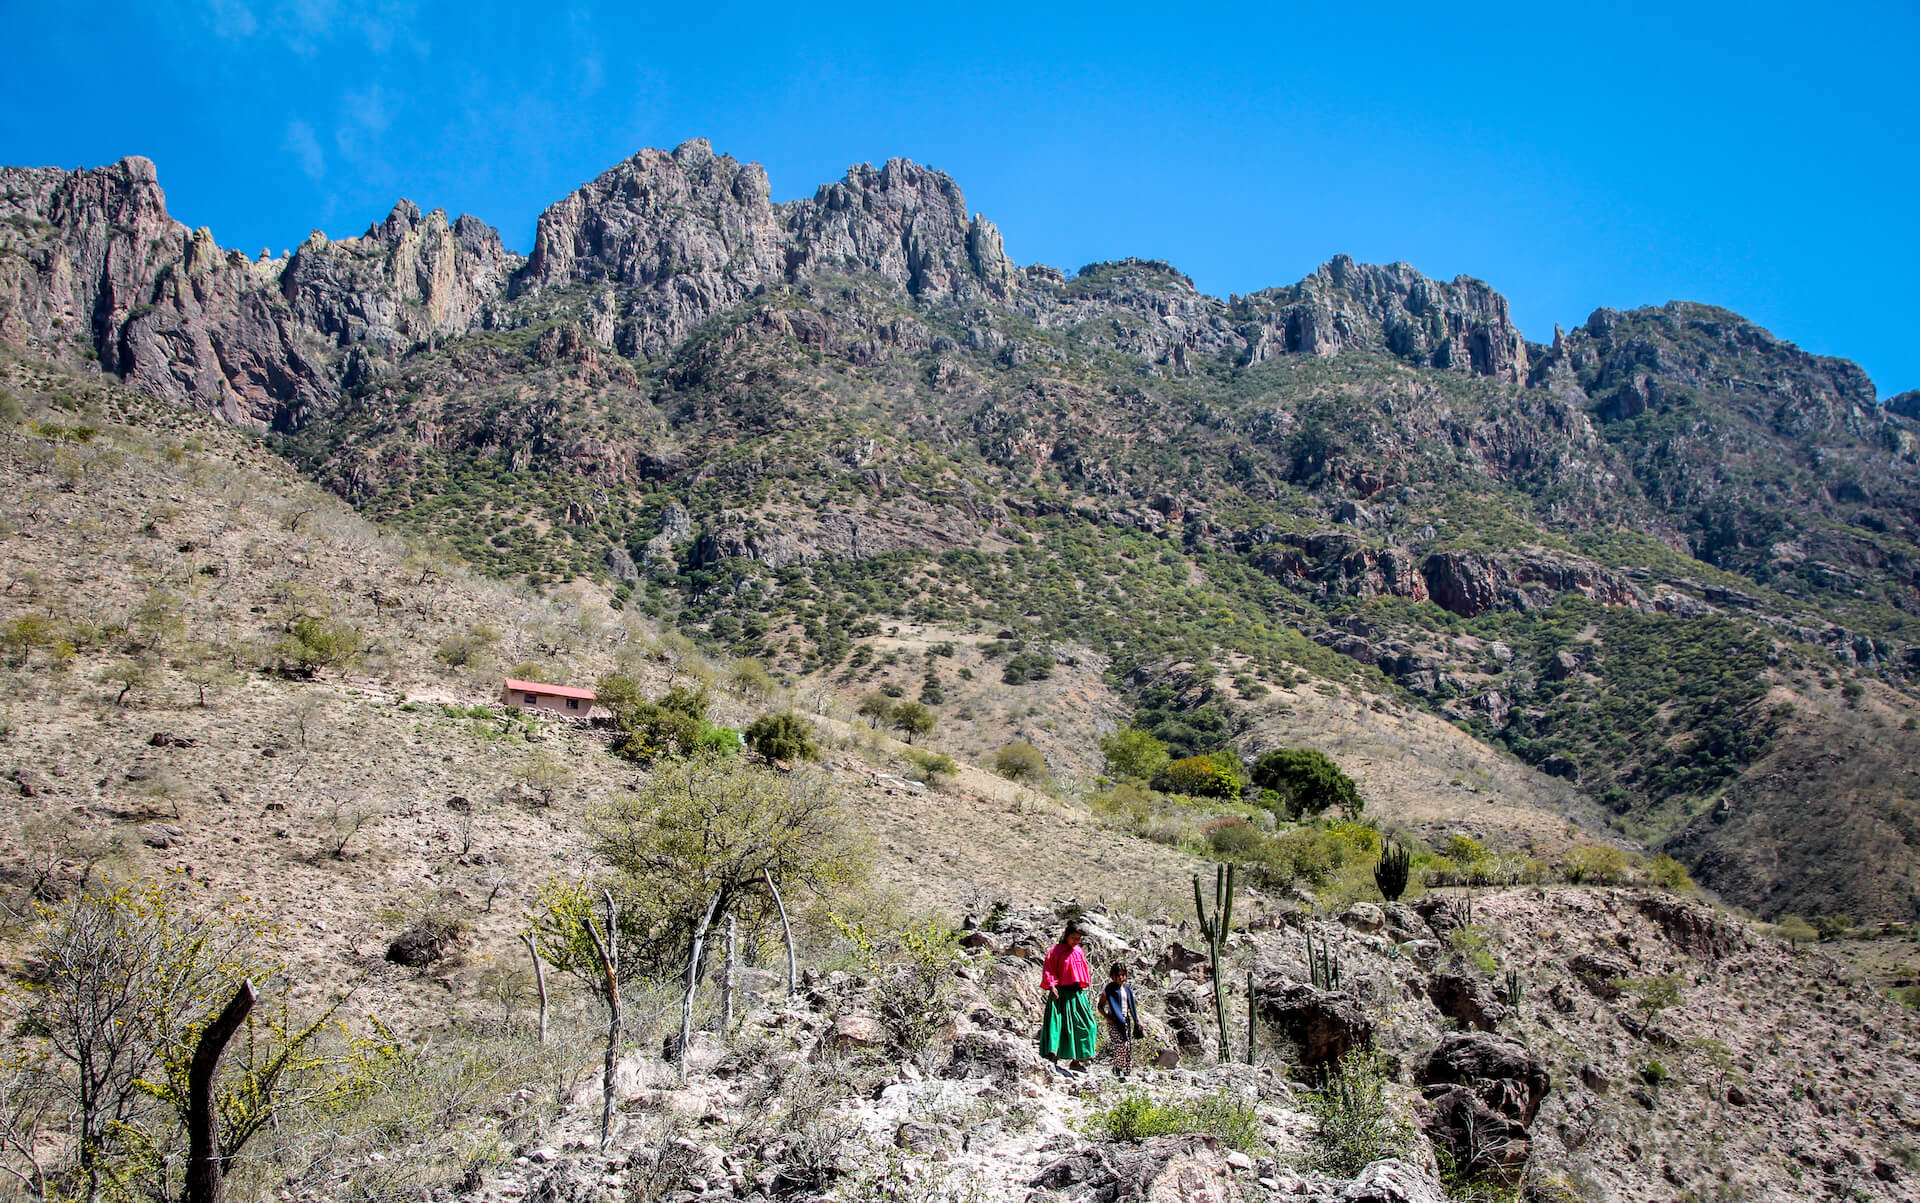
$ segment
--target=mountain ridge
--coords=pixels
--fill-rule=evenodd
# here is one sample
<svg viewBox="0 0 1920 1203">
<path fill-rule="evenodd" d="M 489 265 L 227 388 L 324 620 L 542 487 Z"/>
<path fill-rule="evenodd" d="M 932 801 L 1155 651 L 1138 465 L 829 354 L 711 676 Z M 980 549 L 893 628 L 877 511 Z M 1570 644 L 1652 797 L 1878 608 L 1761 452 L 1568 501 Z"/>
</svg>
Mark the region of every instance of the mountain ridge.
<svg viewBox="0 0 1920 1203">
<path fill-rule="evenodd" d="M 1446 282 L 1336 256 L 1299 283 L 1221 300 L 1158 260 L 1120 259 L 1065 272 L 1008 260 L 998 232 L 945 175 L 896 158 L 776 206 L 762 170 L 695 142 L 634 154 L 548 208 L 524 260 L 483 223 L 402 202 L 356 239 L 312 235 L 284 259 L 250 260 L 169 218 L 152 164 L 137 159 L 89 172 L 0 171 L 0 336 L 115 373 L 140 390 L 267 432 L 310 474 L 373 516 L 447 541 L 477 565 L 542 582 L 592 575 L 630 604 L 791 676 L 852 688 L 851 650 L 890 619 L 1007 630 L 1013 643 L 1090 642 L 1154 721 L 1257 752 L 1281 733 L 1257 700 L 1306 674 L 1357 699 L 1423 707 L 1592 794 L 1630 835 L 1669 847 L 1747 906 L 1902 913 L 1920 889 L 1900 865 L 1912 802 L 1892 784 L 1861 811 L 1872 860 L 1815 883 L 1793 858 L 1832 850 L 1797 833 L 1798 790 L 1827 771 L 1818 758 L 1788 757 L 1787 789 L 1747 781 L 1779 740 L 1843 743 L 1858 724 L 1906 720 L 1920 647 L 1920 425 L 1850 362 L 1810 354 L 1725 311 L 1691 303 L 1594 314 L 1544 345 L 1524 339 L 1500 294 L 1469 276 Z M 1914 741 L 1900 731 L 1853 741 L 1865 765 L 1897 764 Z M 1876 684 L 1872 714 L 1825 700 L 1838 674 Z M 1730 823 L 1727 798 L 1765 813 Z"/>
</svg>

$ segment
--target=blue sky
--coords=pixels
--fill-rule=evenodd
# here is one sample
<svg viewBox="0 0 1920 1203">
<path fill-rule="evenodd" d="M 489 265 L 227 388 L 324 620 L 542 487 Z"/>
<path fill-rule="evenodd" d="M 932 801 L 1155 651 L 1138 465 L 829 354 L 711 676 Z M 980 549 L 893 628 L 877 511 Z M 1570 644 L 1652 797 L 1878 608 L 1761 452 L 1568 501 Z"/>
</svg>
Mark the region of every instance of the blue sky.
<svg viewBox="0 0 1920 1203">
<path fill-rule="evenodd" d="M 1692 298 L 1730 307 L 1809 349 L 1859 360 L 1886 396 L 1920 382 L 1920 6 L 1910 0 L 1874 5 L 1247 6 L 1246 11 L 1165 6 L 489 4 L 432 5 L 389 0 L 175 0 L 82 6 L 3 0 L 14 55 L 0 82 L 0 162 L 76 167 L 141 152 L 157 161 L 173 215 L 247 251 L 293 247 L 310 228 L 356 234 L 403 196 L 496 223 L 511 247 L 527 250 L 539 209 L 634 150 L 707 135 L 719 150 L 766 164 L 778 200 L 807 194 L 854 163 L 902 155 L 947 170 L 1003 232 L 1014 259 L 1065 267 L 1131 254 L 1168 259 L 1218 295 L 1294 281 L 1338 251 L 1366 261 L 1407 260 L 1432 276 L 1479 275 L 1507 295 L 1527 336 L 1541 341 L 1593 310 Z"/>
</svg>

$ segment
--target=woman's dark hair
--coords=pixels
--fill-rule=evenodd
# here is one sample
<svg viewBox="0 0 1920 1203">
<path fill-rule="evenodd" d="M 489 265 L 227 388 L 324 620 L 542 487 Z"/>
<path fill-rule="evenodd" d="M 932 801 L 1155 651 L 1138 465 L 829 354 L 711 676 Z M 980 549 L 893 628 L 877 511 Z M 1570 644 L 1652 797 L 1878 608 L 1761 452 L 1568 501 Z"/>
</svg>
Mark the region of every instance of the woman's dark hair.
<svg viewBox="0 0 1920 1203">
<path fill-rule="evenodd" d="M 1078 920 L 1067 922 L 1062 935 L 1062 939 L 1074 935 L 1080 935 L 1084 936 L 1085 930 L 1083 926 Z"/>
<path fill-rule="evenodd" d="M 1110 978 L 1121 976 L 1128 972 L 1128 967 L 1122 962 L 1115 961 L 1111 966 L 1109 972 Z"/>
</svg>

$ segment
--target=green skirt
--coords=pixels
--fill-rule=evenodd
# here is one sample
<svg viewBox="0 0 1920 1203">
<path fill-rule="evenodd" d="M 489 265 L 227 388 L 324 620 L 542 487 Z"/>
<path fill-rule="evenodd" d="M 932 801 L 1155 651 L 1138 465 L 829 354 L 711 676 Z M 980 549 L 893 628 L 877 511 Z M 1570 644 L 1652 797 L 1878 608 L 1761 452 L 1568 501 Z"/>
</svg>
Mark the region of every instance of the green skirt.
<svg viewBox="0 0 1920 1203">
<path fill-rule="evenodd" d="M 1049 1059 L 1060 1058 L 1083 1061 L 1092 1059 L 1096 1050 L 1098 1026 L 1085 988 L 1068 986 L 1060 988 L 1061 997 L 1057 1000 L 1050 995 L 1046 998 L 1045 1013 L 1039 1041 L 1041 1054 Z"/>
</svg>

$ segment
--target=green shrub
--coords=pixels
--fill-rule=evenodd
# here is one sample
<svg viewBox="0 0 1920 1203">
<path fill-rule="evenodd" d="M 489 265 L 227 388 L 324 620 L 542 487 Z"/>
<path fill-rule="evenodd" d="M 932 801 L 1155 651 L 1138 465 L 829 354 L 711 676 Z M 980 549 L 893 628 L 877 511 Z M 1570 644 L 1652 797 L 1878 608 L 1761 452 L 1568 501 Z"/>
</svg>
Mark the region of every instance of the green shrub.
<svg viewBox="0 0 1920 1203">
<path fill-rule="evenodd" d="M 1208 825 L 1207 834 L 1209 847 L 1216 855 L 1229 860 L 1239 860 L 1257 854 L 1267 841 L 1261 832 L 1245 819 L 1230 816 Z"/>
<path fill-rule="evenodd" d="M 1411 1125 L 1392 1110 L 1385 1096 L 1385 1078 L 1373 1060 L 1360 1053 L 1349 1054 L 1328 1077 L 1324 1086 L 1306 1095 L 1305 1108 L 1317 1119 L 1312 1167 L 1333 1177 L 1352 1178 L 1373 1161 L 1409 1155 L 1415 1147 L 1416 1134 Z"/>
<path fill-rule="evenodd" d="M 748 747 L 769 761 L 785 761 L 814 760 L 818 758 L 818 747 L 814 741 L 811 723 L 791 710 L 759 716 L 746 730 L 744 737 Z"/>
<path fill-rule="evenodd" d="M 1152 788 L 1163 792 L 1205 798 L 1238 798 L 1241 786 L 1230 767 L 1211 756 L 1197 756 L 1169 762 L 1152 777 Z"/>
<path fill-rule="evenodd" d="M 1159 1102 L 1142 1089 L 1130 1090 L 1107 1107 L 1091 1112 L 1085 1124 L 1090 1134 L 1112 1141 L 1137 1142 L 1155 1137 L 1193 1133 L 1210 1134 L 1234 1149 L 1251 1152 L 1262 1149 L 1259 1118 L 1252 1107 L 1223 1089 L 1192 1100 Z"/>
<path fill-rule="evenodd" d="M 994 771 L 1003 777 L 1016 782 L 1036 783 L 1046 779 L 1048 769 L 1044 754 L 1031 744 L 1023 741 L 1017 741 L 1003 747 L 996 752 L 993 763 Z"/>
<path fill-rule="evenodd" d="M 1257 760 L 1251 774 L 1252 783 L 1263 789 L 1270 789 L 1280 796 L 1289 815 L 1296 819 L 1319 814 L 1336 807 L 1349 818 L 1356 818 L 1364 808 L 1364 802 L 1351 778 L 1321 751 L 1309 749 L 1280 749 L 1266 753 Z"/>
<path fill-rule="evenodd" d="M 288 634 L 274 647 L 280 674 L 311 679 L 326 667 L 345 667 L 358 656 L 363 639 L 358 628 L 346 623 L 328 621 L 306 615 L 295 620 L 288 629 Z"/>
<path fill-rule="evenodd" d="M 440 663 L 453 667 L 473 668 L 484 664 L 499 638 L 499 634 L 489 626 L 483 623 L 475 626 L 471 631 L 451 636 L 441 642 L 436 648 L 435 659 Z"/>
<path fill-rule="evenodd" d="M 1446 945 L 1451 953 L 1463 959 L 1481 972 L 1490 974 L 1499 971 L 1500 963 L 1492 951 L 1485 931 L 1478 926 L 1469 924 L 1454 929 L 1446 936 Z"/>
<path fill-rule="evenodd" d="M 740 659 L 734 666 L 729 678 L 729 682 L 734 691 L 752 697 L 767 699 L 772 698 L 779 688 L 762 663 L 754 659 Z"/>
<path fill-rule="evenodd" d="M 1656 887 L 1673 892 L 1691 892 L 1696 886 L 1684 865 L 1672 856 L 1662 853 L 1655 856 L 1647 863 L 1647 878 Z"/>
<path fill-rule="evenodd" d="M 930 751 L 910 749 L 905 754 L 904 758 L 929 784 L 936 784 L 940 778 L 953 776 L 957 771 L 958 766 L 952 758 L 944 754 Z"/>
<path fill-rule="evenodd" d="M 1090 795 L 1088 800 L 1096 813 L 1122 823 L 1128 830 L 1137 831 L 1144 826 L 1153 813 L 1156 796 L 1149 789 L 1132 780 L 1123 781 L 1106 791 Z"/>
<path fill-rule="evenodd" d="M 1567 881 L 1574 884 L 1617 885 L 1626 878 L 1627 860 L 1624 851 L 1609 845 L 1584 845 L 1570 850 L 1563 855 L 1559 863 L 1560 871 Z"/>
<path fill-rule="evenodd" d="M 1124 727 L 1101 739 L 1098 746 L 1104 758 L 1106 775 L 1118 780 L 1136 779 L 1149 780 L 1170 762 L 1167 744 L 1147 732 L 1134 727 Z"/>
</svg>

